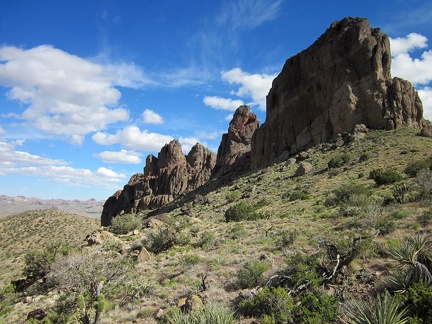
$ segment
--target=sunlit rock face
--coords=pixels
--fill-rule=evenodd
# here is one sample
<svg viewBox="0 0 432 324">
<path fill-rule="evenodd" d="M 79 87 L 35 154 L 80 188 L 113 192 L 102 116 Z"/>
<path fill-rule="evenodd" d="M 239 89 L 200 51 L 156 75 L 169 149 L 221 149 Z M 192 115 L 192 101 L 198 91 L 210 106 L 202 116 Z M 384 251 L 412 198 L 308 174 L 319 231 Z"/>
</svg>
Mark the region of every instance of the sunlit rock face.
<svg viewBox="0 0 432 324">
<path fill-rule="evenodd" d="M 384 129 L 388 130 L 403 126 L 423 128 L 429 124 L 423 118 L 422 104 L 416 91 L 409 82 L 398 78 L 391 78 L 391 55 L 389 38 L 377 28 L 371 28 L 367 19 L 357 18 L 346 18 L 332 24 L 322 36 L 310 47 L 287 60 L 280 74 L 275 78 L 267 98 L 267 113 L 265 123 L 255 132 L 252 142 L 252 164 L 256 167 L 273 161 L 283 154 L 292 154 L 314 145 L 334 139 L 339 134 L 352 132 L 357 124 L 362 124 L 371 129 Z"/>
</svg>

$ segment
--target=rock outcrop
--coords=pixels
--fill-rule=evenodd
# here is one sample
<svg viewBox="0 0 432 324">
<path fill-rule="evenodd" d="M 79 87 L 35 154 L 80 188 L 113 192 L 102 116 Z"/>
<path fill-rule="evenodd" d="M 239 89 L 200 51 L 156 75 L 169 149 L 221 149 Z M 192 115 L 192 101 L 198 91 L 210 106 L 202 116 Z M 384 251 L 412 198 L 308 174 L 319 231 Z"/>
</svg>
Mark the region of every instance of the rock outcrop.
<svg viewBox="0 0 432 324">
<path fill-rule="evenodd" d="M 230 170 L 238 167 L 241 168 L 249 167 L 250 163 L 251 140 L 254 133 L 259 126 L 259 122 L 255 114 L 250 112 L 250 107 L 246 105 L 241 105 L 235 112 L 232 120 L 229 125 L 228 132 L 222 135 L 222 139 L 218 150 L 216 164 L 214 172 L 214 176 L 219 176 Z"/>
<path fill-rule="evenodd" d="M 124 186 L 123 190 L 118 191 L 105 202 L 101 218 L 101 225 L 106 226 L 110 225 L 113 218 L 124 213 L 136 213 L 143 210 L 157 208 L 173 200 L 180 195 L 195 189 L 206 183 L 210 178 L 216 162 L 216 155 L 212 152 L 198 143 L 193 147 L 187 156 L 183 154 L 181 145 L 178 140 L 174 140 L 164 146 L 159 153 L 157 158 L 152 154 L 147 157 L 144 173 L 133 175 L 128 184 Z"/>
<path fill-rule="evenodd" d="M 357 124 L 363 124 L 370 129 L 394 129 L 401 126 L 411 126 L 425 129 L 428 124 L 422 117 L 423 113 L 422 104 L 416 91 L 409 82 L 398 78 L 391 79 L 391 55 L 389 38 L 377 28 L 371 28 L 367 19 L 355 18 L 346 18 L 340 21 L 332 23 L 325 33 L 310 47 L 287 60 L 280 74 L 275 78 L 267 98 L 267 111 L 265 123 L 255 132 L 252 142 L 252 163 L 256 168 L 273 161 L 283 154 L 293 154 L 316 144 L 335 139 L 338 134 L 351 133 Z"/>
</svg>

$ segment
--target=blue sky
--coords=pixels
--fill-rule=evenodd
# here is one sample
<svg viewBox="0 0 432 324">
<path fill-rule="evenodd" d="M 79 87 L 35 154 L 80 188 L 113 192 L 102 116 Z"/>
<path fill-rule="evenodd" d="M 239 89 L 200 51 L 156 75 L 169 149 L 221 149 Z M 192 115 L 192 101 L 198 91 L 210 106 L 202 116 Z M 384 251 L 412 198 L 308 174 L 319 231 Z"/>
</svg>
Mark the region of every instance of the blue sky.
<svg viewBox="0 0 432 324">
<path fill-rule="evenodd" d="M 432 2 L 414 0 L 370 1 L 348 1 L 232 0 L 228 1 L 165 0 L 161 1 L 117 0 L 32 1 L 1 0 L 0 5 L 0 195 L 73 199 L 105 199 L 128 182 L 131 175 L 142 171 L 147 154 L 157 154 L 161 147 L 172 139 L 179 139 L 186 154 L 197 141 L 216 152 L 222 135 L 227 129 L 232 112 L 241 104 L 249 104 L 262 122 L 265 118 L 265 98 L 273 79 L 280 71 L 286 59 L 311 45 L 333 22 L 347 16 L 368 18 L 373 27 L 379 27 L 392 38 L 393 75 L 408 79 L 418 89 L 424 104 L 425 116 L 432 120 Z"/>
</svg>

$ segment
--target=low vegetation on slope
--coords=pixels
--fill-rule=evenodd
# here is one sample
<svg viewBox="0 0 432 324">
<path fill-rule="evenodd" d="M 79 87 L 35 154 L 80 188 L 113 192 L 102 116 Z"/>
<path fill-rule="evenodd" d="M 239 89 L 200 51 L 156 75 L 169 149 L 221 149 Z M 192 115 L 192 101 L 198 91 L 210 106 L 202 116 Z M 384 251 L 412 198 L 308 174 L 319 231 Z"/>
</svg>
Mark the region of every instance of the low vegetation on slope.
<svg viewBox="0 0 432 324">
<path fill-rule="evenodd" d="M 46 209 L 44 210 L 33 210 L 0 218 L 0 259 L 1 267 L 0 282 L 10 281 L 14 277 L 20 276 L 24 265 L 25 253 L 34 250 L 40 250 L 45 248 L 56 242 L 73 246 L 79 244 L 81 246 L 86 235 L 93 230 L 99 228 L 99 221 L 85 217 L 66 213 L 56 209 Z"/>
<path fill-rule="evenodd" d="M 157 211 L 115 217 L 110 228 L 96 231 L 87 239 L 90 245 L 83 249 L 31 244 L 42 249 L 32 258 L 27 258 L 22 271 L 33 281 L 21 292 L 16 292 L 16 286 L 5 284 L 0 297 L 0 316 L 6 322 L 22 321 L 29 317 L 34 323 L 39 318 L 47 323 L 79 322 L 85 323 L 279 323 L 376 323 L 380 317 L 380 323 L 430 323 L 432 319 L 430 308 L 432 269 L 431 231 L 432 225 L 432 139 L 416 136 L 413 129 L 400 129 L 389 132 L 371 130 L 363 140 L 350 141 L 342 137 L 333 143 L 319 145 L 297 156 L 240 177 L 228 176 L 216 179 L 192 193 Z M 1 221 L 2 231 L 14 232 Z M 82 235 L 92 233 L 92 227 L 82 231 Z M 58 236 L 59 230 L 50 230 Z"/>
</svg>

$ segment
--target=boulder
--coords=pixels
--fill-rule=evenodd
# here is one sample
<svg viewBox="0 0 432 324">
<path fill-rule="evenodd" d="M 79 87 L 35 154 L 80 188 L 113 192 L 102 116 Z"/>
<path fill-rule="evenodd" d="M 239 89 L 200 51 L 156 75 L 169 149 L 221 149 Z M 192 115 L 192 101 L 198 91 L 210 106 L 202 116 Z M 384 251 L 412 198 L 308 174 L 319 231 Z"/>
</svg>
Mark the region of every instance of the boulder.
<svg viewBox="0 0 432 324">
<path fill-rule="evenodd" d="M 266 120 L 257 130 L 253 136 L 251 158 L 254 167 L 262 166 L 275 160 L 287 150 L 291 155 L 317 144 L 334 140 L 338 134 L 352 133 L 356 125 L 362 124 L 368 129 L 393 129 L 403 126 L 422 128 L 424 123 L 422 103 L 416 91 L 408 81 L 397 78 L 391 78 L 391 55 L 389 38 L 377 28 L 371 28 L 367 19 L 357 18 L 346 18 L 332 24 L 322 36 L 308 48 L 287 60 L 281 72 L 274 80 L 267 98 L 267 109 Z"/>
</svg>

